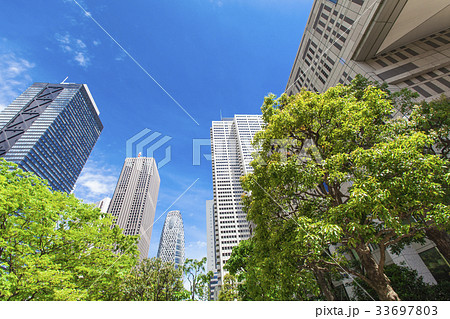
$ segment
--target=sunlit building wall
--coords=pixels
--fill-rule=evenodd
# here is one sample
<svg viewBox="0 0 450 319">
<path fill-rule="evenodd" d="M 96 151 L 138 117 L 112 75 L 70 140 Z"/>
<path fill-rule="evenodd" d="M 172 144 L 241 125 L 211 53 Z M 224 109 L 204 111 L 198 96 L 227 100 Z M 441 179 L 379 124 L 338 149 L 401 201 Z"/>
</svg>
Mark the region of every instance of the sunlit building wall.
<svg viewBox="0 0 450 319">
<path fill-rule="evenodd" d="M 115 219 L 115 223 L 122 229 L 125 235 L 139 235 L 140 239 L 138 243 L 138 247 L 141 260 L 148 257 L 150 242 L 155 214 L 160 181 L 157 165 L 154 158 L 141 157 L 135 158 L 126 158 L 110 204 L 108 209 L 108 213 L 112 214 Z"/>
<path fill-rule="evenodd" d="M 242 209 L 241 197 L 243 192 L 240 182 L 240 177 L 253 171 L 250 165 L 252 154 L 255 151 L 251 143 L 255 134 L 262 129 L 263 123 L 261 115 L 236 115 L 232 118 L 225 118 L 220 121 L 213 121 L 211 129 L 212 168 L 214 200 L 213 204 L 214 214 L 214 224 L 216 269 L 218 273 L 218 281 L 219 287 L 226 272 L 224 266 L 231 254 L 232 248 L 250 237 L 250 226 Z"/>
<path fill-rule="evenodd" d="M 185 245 L 184 228 L 182 216 L 179 210 L 168 212 L 165 221 L 162 231 L 157 255 L 162 261 L 174 263 L 176 268 L 184 264 L 185 256 Z"/>
</svg>

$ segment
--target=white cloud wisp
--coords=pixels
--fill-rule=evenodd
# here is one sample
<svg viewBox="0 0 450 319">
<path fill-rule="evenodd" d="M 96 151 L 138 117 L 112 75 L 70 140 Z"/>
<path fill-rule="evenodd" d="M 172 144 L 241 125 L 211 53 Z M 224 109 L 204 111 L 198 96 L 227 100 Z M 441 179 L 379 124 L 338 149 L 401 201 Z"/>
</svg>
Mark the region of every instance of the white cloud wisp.
<svg viewBox="0 0 450 319">
<path fill-rule="evenodd" d="M 106 197 L 112 197 L 119 175 L 120 174 L 111 168 L 106 168 L 98 163 L 93 161 L 88 161 L 86 164 L 77 181 L 74 192 L 75 196 L 87 202 L 94 203 Z"/>
<path fill-rule="evenodd" d="M 0 111 L 4 109 L 10 103 L 25 90 L 32 80 L 28 73 L 35 65 L 27 60 L 19 57 L 12 53 L 0 54 Z"/>
<path fill-rule="evenodd" d="M 69 33 L 62 35 L 56 32 L 55 38 L 63 52 L 67 53 L 71 55 L 71 59 L 79 65 L 83 67 L 87 67 L 90 63 L 90 59 L 87 48 L 87 45 L 80 39 L 73 38 Z"/>
</svg>

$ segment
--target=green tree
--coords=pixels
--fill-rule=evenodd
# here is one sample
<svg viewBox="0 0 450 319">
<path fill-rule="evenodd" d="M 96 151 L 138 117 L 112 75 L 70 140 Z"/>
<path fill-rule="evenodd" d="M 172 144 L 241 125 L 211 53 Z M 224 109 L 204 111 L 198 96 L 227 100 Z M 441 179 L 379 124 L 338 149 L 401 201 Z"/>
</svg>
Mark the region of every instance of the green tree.
<svg viewBox="0 0 450 319">
<path fill-rule="evenodd" d="M 234 247 L 232 253 L 225 266 L 225 268 L 237 279 L 237 289 L 240 300 L 304 300 L 321 299 L 319 289 L 312 270 L 300 267 L 300 262 L 295 254 L 295 249 L 290 245 L 296 245 L 295 239 L 297 226 L 292 220 L 273 233 L 265 232 L 263 236 L 266 236 L 264 242 L 255 237 L 248 240 L 242 241 L 238 245 Z M 260 228 L 258 236 L 261 236 L 262 232 Z"/>
<path fill-rule="evenodd" d="M 239 296 L 236 279 L 233 275 L 229 274 L 226 274 L 223 280 L 223 284 L 219 294 L 219 301 L 236 301 L 241 300 Z"/>
<path fill-rule="evenodd" d="M 448 227 L 450 214 L 445 199 L 450 176 L 447 161 L 433 154 L 424 154 L 423 149 L 436 143 L 435 135 L 411 129 L 401 132 L 395 127 L 409 120 L 392 118 L 397 107 L 412 105 L 407 92 L 396 95 L 391 94 L 382 86 L 366 85 L 368 81 L 358 77 L 351 85 L 331 88 L 322 94 L 304 91 L 294 96 L 283 96 L 277 99 L 272 95 L 266 97 L 262 109 L 266 128 L 255 137 L 255 145 L 260 149 L 259 156 L 252 164 L 254 172 L 243 178 L 242 185 L 247 194 L 243 199 L 248 218 L 256 225 L 254 232 L 255 240 L 267 243 L 268 250 L 272 245 L 272 237 L 292 220 L 297 226 L 294 232 L 296 236 L 286 249 L 294 256 L 299 269 L 312 271 L 323 293 L 327 288 L 318 275 L 330 270 L 347 272 L 367 283 L 377 294 L 380 300 L 399 300 L 398 296 L 384 272 L 387 249 L 423 239 L 426 229 L 431 225 L 441 229 Z M 377 261 L 371 252 L 374 246 L 379 248 L 380 257 Z M 331 244 L 337 247 L 337 251 L 327 251 Z M 357 257 L 352 263 L 343 255 Z"/>
<path fill-rule="evenodd" d="M 89 205 L 83 203 L 72 195 L 50 190 L 46 182 L 33 174 L 24 172 L 15 165 L 0 159 L 0 300 L 112 300 L 118 293 L 118 287 L 125 276 L 135 264 L 138 257 L 137 238 L 123 235 L 120 229 L 112 226 L 112 217 Z"/>
<path fill-rule="evenodd" d="M 189 300 L 209 300 L 209 285 L 210 281 L 213 276 L 212 272 L 205 273 L 206 256 L 199 261 L 195 259 L 186 259 L 182 268 L 184 273 L 185 277 L 189 284 Z"/>
<path fill-rule="evenodd" d="M 188 298 L 189 292 L 183 286 L 182 272 L 181 269 L 175 269 L 173 263 L 164 262 L 158 258 L 152 258 L 150 259 L 145 259 L 136 267 L 132 271 L 125 279 L 121 287 L 121 299 L 129 301 L 173 301 L 182 300 Z"/>
<path fill-rule="evenodd" d="M 260 273 L 256 265 L 250 264 L 254 255 L 254 245 L 253 240 L 249 239 L 241 241 L 237 246 L 234 246 L 230 257 L 227 261 L 224 267 L 230 273 L 224 276 L 223 285 L 219 295 L 219 300 L 235 300 L 234 291 L 235 290 L 241 300 L 254 300 L 252 288 L 259 287 L 259 285 L 253 285 L 249 284 L 255 277 L 251 275 Z M 229 281 L 227 289 L 233 288 L 232 292 L 228 293 L 225 289 L 225 278 Z M 228 294 L 232 294 L 232 299 L 228 298 Z M 224 296 L 221 296 L 223 292 Z"/>
<path fill-rule="evenodd" d="M 395 290 L 399 295 L 402 300 L 411 301 L 431 301 L 440 300 L 444 301 L 448 300 L 448 296 L 450 295 L 450 282 L 440 282 L 436 285 L 431 285 L 424 282 L 422 277 L 418 276 L 417 271 L 404 266 L 392 264 L 385 267 L 385 273 L 390 279 Z M 366 293 L 362 289 L 362 287 L 369 292 L 373 292 L 373 289 L 364 282 L 358 279 L 355 280 L 359 283 L 353 282 L 353 287 L 356 300 L 368 300 Z"/>
<path fill-rule="evenodd" d="M 447 161 L 450 159 L 450 99 L 443 95 L 441 98 L 434 101 L 421 103 L 412 107 L 403 108 L 403 112 L 410 113 L 410 121 L 407 122 L 406 129 L 411 129 L 435 136 L 435 143 L 424 148 L 426 153 L 436 155 Z M 449 228 L 442 224 L 438 225 L 432 220 L 426 222 L 430 225 L 426 230 L 427 237 L 432 240 L 445 258 L 450 262 L 450 243 Z M 447 187 L 446 192 L 446 204 L 450 203 L 450 191 Z"/>
<path fill-rule="evenodd" d="M 433 101 L 427 102 L 424 101 L 416 105 L 409 105 L 402 108 L 403 112 L 410 114 L 410 120 L 408 123 L 413 129 L 424 132 L 436 135 L 435 144 L 427 148 L 427 152 L 433 154 L 438 155 L 447 160 L 450 158 L 450 99 L 443 94 L 439 99 Z"/>
</svg>

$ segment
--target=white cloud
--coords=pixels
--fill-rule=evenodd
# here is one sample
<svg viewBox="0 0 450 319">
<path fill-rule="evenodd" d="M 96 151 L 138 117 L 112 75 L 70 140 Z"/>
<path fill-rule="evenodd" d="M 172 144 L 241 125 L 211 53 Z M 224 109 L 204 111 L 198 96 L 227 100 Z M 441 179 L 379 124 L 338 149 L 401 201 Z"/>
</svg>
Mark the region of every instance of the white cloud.
<svg viewBox="0 0 450 319">
<path fill-rule="evenodd" d="M 62 35 L 56 32 L 55 38 L 63 52 L 70 54 L 73 61 L 77 62 L 79 66 L 86 67 L 89 65 L 90 60 L 86 44 L 80 39 L 74 38 L 68 33 Z"/>
<path fill-rule="evenodd" d="M 193 244 L 191 242 L 190 247 L 195 247 L 202 248 L 202 249 L 206 247 L 207 243 L 202 241 L 198 241 Z"/>
<path fill-rule="evenodd" d="M 0 111 L 3 109 L 19 95 L 23 92 L 32 80 L 28 73 L 35 65 L 27 60 L 19 57 L 13 53 L 8 53 L 0 55 Z"/>
<path fill-rule="evenodd" d="M 90 59 L 84 53 L 80 52 L 78 52 L 74 58 L 79 64 L 81 66 L 85 67 L 87 66 Z"/>
<path fill-rule="evenodd" d="M 70 44 L 70 38 L 68 33 L 67 33 L 64 35 L 56 34 L 55 37 L 57 41 L 61 44 Z"/>
<path fill-rule="evenodd" d="M 112 189 L 109 184 L 104 182 L 104 176 L 99 174 L 85 174 L 80 182 L 80 185 L 86 187 L 93 195 L 106 194 L 111 193 Z M 102 178 L 102 181 L 98 180 Z"/>
<path fill-rule="evenodd" d="M 86 45 L 82 40 L 78 39 L 77 38 L 76 43 L 78 47 L 84 49 L 82 48 L 86 48 Z"/>
<path fill-rule="evenodd" d="M 202 241 L 197 241 L 195 242 L 186 242 L 185 249 L 185 254 L 186 258 L 201 260 L 204 256 L 205 258 L 207 253 L 206 248 L 206 242 Z"/>
<path fill-rule="evenodd" d="M 89 160 L 86 164 L 77 181 L 74 192 L 75 196 L 87 202 L 96 202 L 106 197 L 112 197 L 119 175 L 120 171 L 112 167 L 108 167 L 97 162 Z"/>
<path fill-rule="evenodd" d="M 223 1 L 219 0 L 210 0 L 210 3 L 212 3 L 218 6 L 218 7 L 222 7 L 223 5 Z"/>
<path fill-rule="evenodd" d="M 122 52 L 120 52 L 115 58 L 116 61 L 123 61 L 126 56 L 126 54 Z"/>
</svg>

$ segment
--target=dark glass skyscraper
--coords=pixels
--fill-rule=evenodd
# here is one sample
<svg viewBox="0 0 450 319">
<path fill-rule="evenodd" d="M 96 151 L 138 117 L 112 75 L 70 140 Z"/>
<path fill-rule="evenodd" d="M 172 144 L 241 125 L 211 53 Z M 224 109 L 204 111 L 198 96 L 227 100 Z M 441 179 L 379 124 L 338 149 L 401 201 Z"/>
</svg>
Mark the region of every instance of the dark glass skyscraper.
<svg viewBox="0 0 450 319">
<path fill-rule="evenodd" d="M 99 112 L 87 86 L 83 84 L 63 84 L 35 83 L 0 113 L 0 156 L 11 162 L 17 163 L 23 170 L 32 172 L 48 181 L 53 190 L 68 192 L 72 191 L 76 181 L 92 150 L 103 128 L 99 116 Z"/>
</svg>

